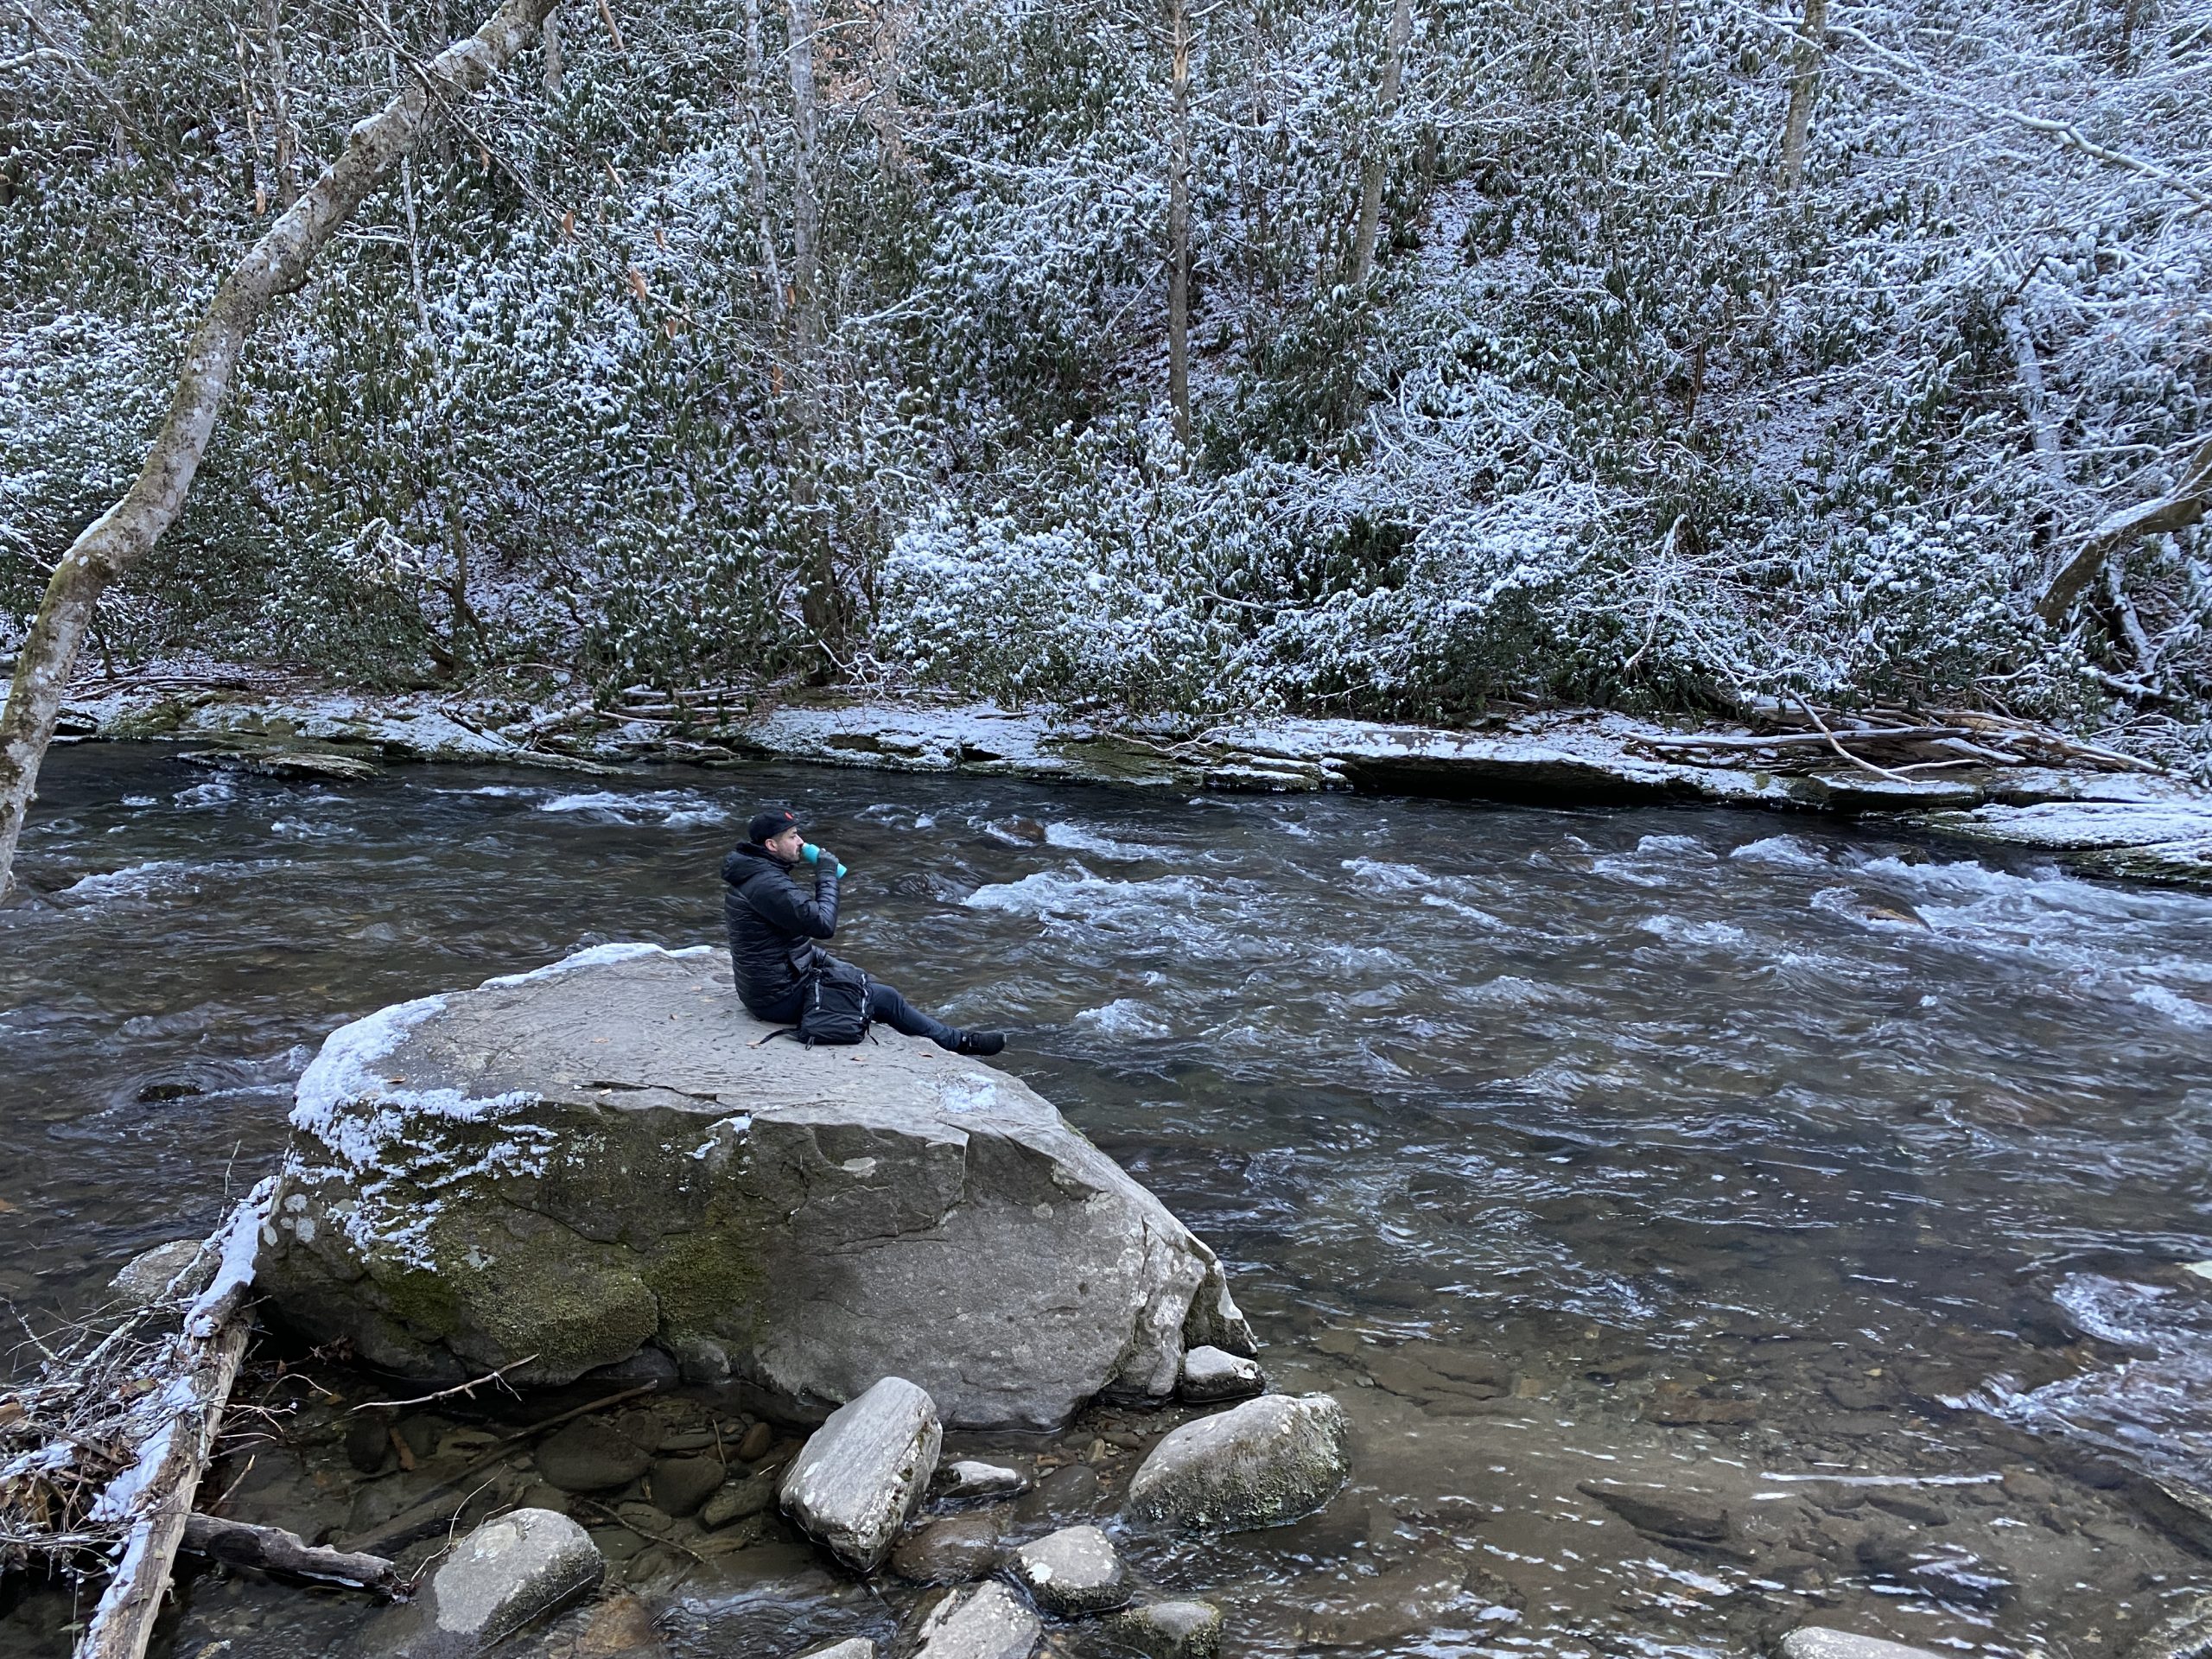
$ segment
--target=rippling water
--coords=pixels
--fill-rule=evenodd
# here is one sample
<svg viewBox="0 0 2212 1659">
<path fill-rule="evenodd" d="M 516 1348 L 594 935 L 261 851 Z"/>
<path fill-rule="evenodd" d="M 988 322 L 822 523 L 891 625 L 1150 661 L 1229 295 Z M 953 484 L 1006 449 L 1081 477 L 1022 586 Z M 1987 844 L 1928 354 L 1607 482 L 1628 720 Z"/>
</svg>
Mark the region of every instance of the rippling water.
<svg viewBox="0 0 2212 1659">
<path fill-rule="evenodd" d="M 55 753 L 21 868 L 38 899 L 0 912 L 0 1290 L 34 1314 L 79 1307 L 134 1249 L 207 1225 L 280 1147 L 290 1080 L 331 1026 L 380 1005 L 627 937 L 689 944 L 718 934 L 717 861 L 757 798 L 800 798 L 852 872 L 842 950 L 955 1020 L 1013 1028 L 1009 1061 L 1223 1251 L 1280 1386 L 1337 1392 L 1357 1426 L 1354 1486 L 1309 1522 L 1196 1547 L 1130 1541 L 1146 1572 L 1224 1601 L 1237 1653 L 1736 1652 L 1805 1618 L 1997 1653 L 2106 1650 L 2208 1569 L 2153 1483 L 2212 1486 L 2212 1282 L 2187 1268 L 2212 1255 L 2212 899 L 2078 881 L 2044 865 L 1791 818 L 1694 810 L 1542 810 L 1350 798 L 1198 798 L 787 767 L 578 781 L 538 772 L 420 768 L 342 790 L 207 775 L 156 751 L 87 747 Z M 791 1629 L 844 1630 L 827 1580 L 747 1580 L 681 1590 L 667 1622 L 682 1652 L 778 1653 Z M 1718 1546 L 1640 1533 L 1585 1487 L 1607 1486 L 1716 1502 L 1732 1519 Z M 1033 1515 L 1084 1513 L 1083 1493 Z"/>
</svg>

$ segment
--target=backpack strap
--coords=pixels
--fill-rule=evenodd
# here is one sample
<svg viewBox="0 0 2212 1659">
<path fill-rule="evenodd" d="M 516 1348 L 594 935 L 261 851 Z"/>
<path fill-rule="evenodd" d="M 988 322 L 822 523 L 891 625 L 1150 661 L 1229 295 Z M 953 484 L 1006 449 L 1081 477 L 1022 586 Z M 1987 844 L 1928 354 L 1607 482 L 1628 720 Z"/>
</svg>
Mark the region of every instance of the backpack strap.
<svg viewBox="0 0 2212 1659">
<path fill-rule="evenodd" d="M 757 1048 L 779 1037 L 787 1037 L 798 1039 L 799 1036 L 798 1027 L 772 1029 L 751 1043 L 749 1046 Z"/>
</svg>

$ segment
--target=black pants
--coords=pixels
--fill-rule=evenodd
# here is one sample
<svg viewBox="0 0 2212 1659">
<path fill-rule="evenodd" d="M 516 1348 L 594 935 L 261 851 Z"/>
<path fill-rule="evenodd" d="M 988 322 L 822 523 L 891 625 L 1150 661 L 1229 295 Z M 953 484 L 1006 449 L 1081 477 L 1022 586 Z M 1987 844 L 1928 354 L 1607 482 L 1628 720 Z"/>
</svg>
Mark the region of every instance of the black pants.
<svg viewBox="0 0 2212 1659">
<path fill-rule="evenodd" d="M 957 1030 L 913 1007 L 895 988 L 870 977 L 868 1006 L 870 1017 L 906 1035 L 926 1037 L 945 1050 L 956 1049 L 960 1033 Z M 757 1017 L 777 1025 L 794 1025 L 799 1017 L 804 993 L 804 985 L 797 985 L 775 1002 L 749 1008 Z"/>
</svg>

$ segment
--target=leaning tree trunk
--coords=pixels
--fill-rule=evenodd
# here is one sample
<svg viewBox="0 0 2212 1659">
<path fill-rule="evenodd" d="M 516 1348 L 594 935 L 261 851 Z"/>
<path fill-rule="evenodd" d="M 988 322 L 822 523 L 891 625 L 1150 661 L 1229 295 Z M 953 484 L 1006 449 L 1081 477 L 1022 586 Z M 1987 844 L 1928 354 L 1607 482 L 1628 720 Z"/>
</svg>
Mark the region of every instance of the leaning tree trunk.
<svg viewBox="0 0 2212 1659">
<path fill-rule="evenodd" d="M 1372 270 L 1379 232 L 1381 208 L 1389 160 L 1389 127 L 1396 112 L 1401 90 L 1404 53 L 1411 35 L 1412 14 L 1410 0 L 1395 0 L 1387 37 L 1377 111 L 1378 120 L 1363 168 L 1362 192 L 1350 274 L 1351 284 L 1356 287 L 1366 281 Z"/>
<path fill-rule="evenodd" d="M 1825 48 L 1827 0 L 1805 0 L 1803 20 L 1793 56 L 1793 76 L 1784 130 L 1781 175 L 1782 190 L 1793 193 L 1801 183 L 1806 147 L 1820 81 L 1821 56 Z"/>
<path fill-rule="evenodd" d="M 315 257 L 355 208 L 419 140 L 434 104 L 472 96 L 537 32 L 557 0 L 505 0 L 486 24 L 417 69 L 409 85 L 379 111 L 353 126 L 340 153 L 270 228 L 219 287 L 186 355 L 168 413 L 136 480 L 123 498 L 82 532 L 58 563 L 22 652 L 0 724 L 0 894 L 12 883 L 13 861 L 43 756 L 53 734 L 73 667 L 103 591 L 149 551 L 178 516 L 202 458 L 245 339 L 270 300 L 302 283 Z"/>
</svg>

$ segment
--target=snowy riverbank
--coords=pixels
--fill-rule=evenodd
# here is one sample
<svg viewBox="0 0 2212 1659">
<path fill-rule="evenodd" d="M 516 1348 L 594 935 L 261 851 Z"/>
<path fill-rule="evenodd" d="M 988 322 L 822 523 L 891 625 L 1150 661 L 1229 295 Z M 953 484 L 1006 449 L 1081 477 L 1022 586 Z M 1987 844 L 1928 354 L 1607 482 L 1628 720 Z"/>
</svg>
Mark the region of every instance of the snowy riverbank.
<svg viewBox="0 0 2212 1659">
<path fill-rule="evenodd" d="M 721 767 L 763 759 L 1171 788 L 1269 791 L 1351 790 L 1439 798 L 1634 803 L 1673 801 L 1880 816 L 1948 835 L 2048 850 L 2085 871 L 2166 882 L 2212 886 L 2212 793 L 2177 777 L 2088 760 L 2037 765 L 2033 742 L 2012 742 L 2022 763 L 1954 761 L 1904 769 L 1865 762 L 1801 733 L 1777 741 L 1739 726 L 1683 727 L 1592 709 L 1518 712 L 1471 732 L 1342 720 L 1282 719 L 1224 723 L 1189 734 L 1147 732 L 1043 709 L 1007 710 L 988 703 L 828 697 L 747 709 L 527 705 L 504 699 L 419 693 L 369 696 L 273 684 L 224 690 L 156 681 L 102 688 L 72 699 L 60 729 L 65 740 L 164 740 L 194 746 L 213 765 L 353 772 L 375 761 L 505 762 L 588 772 L 655 762 Z"/>
</svg>

